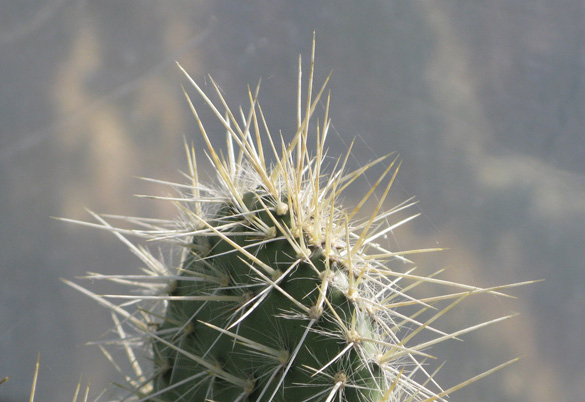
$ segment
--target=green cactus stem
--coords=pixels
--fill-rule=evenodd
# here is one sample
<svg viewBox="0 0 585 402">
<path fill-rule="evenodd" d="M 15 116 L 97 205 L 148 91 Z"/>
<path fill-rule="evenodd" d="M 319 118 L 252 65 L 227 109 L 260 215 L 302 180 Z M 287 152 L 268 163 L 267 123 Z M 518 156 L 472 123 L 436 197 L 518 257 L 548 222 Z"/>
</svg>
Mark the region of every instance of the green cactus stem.
<svg viewBox="0 0 585 402">
<path fill-rule="evenodd" d="M 159 391 L 161 400 L 178 400 L 201 401 L 208 399 L 227 401 L 243 400 L 264 401 L 306 400 L 317 394 L 328 394 L 331 381 L 343 383 L 347 400 L 379 400 L 382 396 L 380 367 L 367 357 L 378 350 L 364 342 L 364 337 L 373 338 L 374 317 L 368 313 L 366 307 L 349 298 L 347 289 L 335 286 L 335 282 L 348 283 L 348 268 L 336 257 L 326 239 L 314 244 L 307 230 L 291 230 L 293 208 L 286 199 L 277 200 L 263 188 L 243 194 L 241 204 L 222 205 L 210 226 L 194 236 L 193 249 L 184 263 L 181 276 L 192 280 L 178 280 L 173 287 L 166 316 L 159 331 L 170 334 L 154 344 L 154 354 L 159 374 L 155 382 L 155 395 Z M 205 356 L 200 364 L 191 365 L 189 355 Z M 204 379 L 198 387 L 193 388 L 192 377 Z"/>
</svg>

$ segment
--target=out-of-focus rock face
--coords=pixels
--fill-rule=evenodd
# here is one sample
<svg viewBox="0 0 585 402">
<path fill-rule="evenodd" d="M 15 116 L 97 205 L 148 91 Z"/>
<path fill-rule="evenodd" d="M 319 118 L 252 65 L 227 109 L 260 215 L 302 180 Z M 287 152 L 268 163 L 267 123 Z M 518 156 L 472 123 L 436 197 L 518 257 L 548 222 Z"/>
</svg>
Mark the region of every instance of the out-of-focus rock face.
<svg viewBox="0 0 585 402">
<path fill-rule="evenodd" d="M 522 312 L 522 317 L 496 333 L 465 338 L 477 355 L 440 355 L 465 371 L 478 373 L 512 355 L 526 356 L 517 366 L 452 395 L 454 400 L 521 401 L 578 400 L 583 391 L 585 312 L 584 248 L 585 142 L 585 78 L 582 4 L 579 0 L 505 1 L 372 1 L 368 5 L 347 1 L 293 2 L 260 0 L 249 2 L 94 2 L 56 0 L 40 3 L 29 1 L 13 2 L 0 12 L 0 362 L 0 376 L 9 375 L 11 380 L 0 388 L 1 400 L 26 400 L 37 352 L 42 352 L 38 394 L 45 401 L 70 400 L 81 371 L 97 390 L 115 378 L 106 359 L 94 348 L 78 347 L 87 341 L 98 340 L 110 326 L 108 314 L 66 288 L 57 279 L 111 267 L 110 273 L 135 270 L 136 262 L 115 239 L 50 220 L 50 216 L 84 217 L 84 207 L 101 212 L 150 216 L 170 215 L 165 203 L 133 198 L 131 194 L 157 194 L 162 188 L 134 178 L 140 176 L 176 180 L 184 167 L 183 137 L 193 141 L 197 129 L 181 94 L 182 78 L 173 61 L 177 60 L 202 83 L 209 72 L 223 89 L 233 109 L 246 102 L 246 84 L 262 79 L 261 103 L 272 133 L 290 137 L 295 126 L 295 59 L 309 50 L 313 30 L 317 30 L 317 83 L 333 68 L 332 133 L 347 143 L 357 136 L 355 165 L 394 150 L 405 160 L 399 176 L 404 194 L 418 197 L 423 217 L 395 235 L 403 248 L 438 245 L 451 249 L 420 263 L 438 268 L 448 265 L 451 276 L 486 286 L 517 280 L 545 278 L 546 282 L 527 288 L 520 302 L 510 302 L 509 310 Z M 479 305 L 461 312 L 462 316 L 490 315 Z M 442 384 L 462 378 L 445 372 Z M 217 141 L 223 140 L 223 131 L 217 126 Z"/>
</svg>

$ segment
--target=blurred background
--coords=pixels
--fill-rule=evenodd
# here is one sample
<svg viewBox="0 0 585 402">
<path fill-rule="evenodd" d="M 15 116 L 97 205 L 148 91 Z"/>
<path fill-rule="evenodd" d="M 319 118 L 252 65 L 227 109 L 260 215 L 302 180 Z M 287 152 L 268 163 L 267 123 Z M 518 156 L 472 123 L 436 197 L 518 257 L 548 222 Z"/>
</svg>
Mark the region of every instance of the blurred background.
<svg viewBox="0 0 585 402">
<path fill-rule="evenodd" d="M 113 235 L 50 219 L 54 216 L 90 220 L 86 207 L 97 212 L 172 218 L 175 209 L 163 202 L 136 198 L 134 194 L 164 194 L 169 190 L 136 177 L 183 181 L 180 170 L 186 170 L 183 137 L 202 151 L 203 144 L 180 88 L 187 83 L 175 64 L 176 59 L 206 90 L 211 90 L 207 74 L 213 75 L 233 108 L 247 104 L 247 84 L 254 86 L 262 78 L 260 101 L 272 132 L 289 139 L 295 128 L 296 74 L 299 53 L 307 72 L 313 29 L 317 38 L 316 84 L 320 84 L 331 70 L 333 128 L 329 138 L 330 155 L 341 155 L 355 137 L 354 167 L 396 150 L 403 161 L 392 203 L 414 196 L 420 201 L 411 211 L 423 215 L 394 234 L 403 248 L 444 247 L 449 250 L 413 258 L 425 273 L 448 267 L 444 278 L 485 286 L 535 279 L 546 281 L 511 291 L 518 300 L 488 297 L 459 308 L 442 326 L 451 330 L 516 311 L 522 315 L 432 351 L 447 362 L 438 379 L 447 388 L 518 355 L 523 357 L 518 363 L 452 395 L 452 401 L 578 401 L 585 392 L 585 86 L 585 3 L 581 0 L 380 0 L 366 2 L 342 0 L 163 1 L 11 0 L 0 2 L 0 343 L 0 377 L 12 377 L 0 387 L 1 402 L 27 401 L 38 352 L 41 356 L 37 401 L 70 401 L 81 373 L 95 395 L 118 377 L 98 348 L 83 344 L 101 338 L 111 326 L 110 313 L 60 281 L 90 272 L 135 273 L 142 265 Z M 203 120 L 214 124 L 211 114 L 202 112 Z M 204 102 L 193 96 L 202 111 Z"/>
</svg>

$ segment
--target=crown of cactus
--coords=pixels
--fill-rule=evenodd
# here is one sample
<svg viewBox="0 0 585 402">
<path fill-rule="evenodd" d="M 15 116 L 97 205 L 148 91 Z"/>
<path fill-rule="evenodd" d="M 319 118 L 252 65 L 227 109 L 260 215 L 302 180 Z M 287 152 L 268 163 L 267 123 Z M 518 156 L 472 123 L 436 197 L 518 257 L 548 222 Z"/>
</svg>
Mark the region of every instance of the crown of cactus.
<svg viewBox="0 0 585 402">
<path fill-rule="evenodd" d="M 185 92 L 206 146 L 207 154 L 217 174 L 217 181 L 210 186 L 199 182 L 194 149 L 187 147 L 190 184 L 165 183 L 178 190 L 179 196 L 165 198 L 177 204 L 181 216 L 173 221 L 123 217 L 138 226 L 134 230 L 114 227 L 98 214 L 96 226 L 112 231 L 145 263 L 145 272 L 140 275 L 88 275 L 94 279 L 107 279 L 139 289 L 126 294 L 98 295 L 74 283 L 66 282 L 111 309 L 118 338 L 110 342 L 111 346 L 124 348 L 134 375 L 124 374 L 130 393 L 124 400 L 143 401 L 237 402 L 374 401 L 422 401 L 443 400 L 446 395 L 510 363 L 506 363 L 445 390 L 436 382 L 426 363 L 432 346 L 509 317 L 502 317 L 448 333 L 433 328 L 432 323 L 470 295 L 485 293 L 505 295 L 499 291 L 511 285 L 485 289 L 416 274 L 406 255 L 429 250 L 395 251 L 383 243 L 387 234 L 414 217 L 388 224 L 394 214 L 410 206 L 409 200 L 388 210 L 382 207 L 401 163 L 387 155 L 351 172 L 345 169 L 350 152 L 336 160 L 326 157 L 325 142 L 329 127 L 329 98 L 321 102 L 328 78 L 319 90 L 313 93 L 314 44 L 305 103 L 301 101 L 301 64 L 299 58 L 298 128 L 291 142 L 274 143 L 257 100 L 258 91 L 249 91 L 250 111 L 234 116 L 213 80 L 220 107 L 185 73 L 191 83 L 228 132 L 226 152 L 216 150 L 189 97 Z M 388 161 L 388 166 L 366 194 L 350 210 L 339 205 L 342 193 L 372 166 Z M 126 239 L 127 234 L 170 244 L 173 250 L 183 250 L 178 268 Z M 429 283 L 448 290 L 420 298 L 415 297 L 412 290 Z M 372 213 L 364 214 L 361 210 L 380 186 Z M 325 102 L 323 119 L 315 124 L 312 119 L 315 109 Z M 103 343 L 99 345 L 118 369 L 119 365 Z M 141 366 L 136 350 L 149 357 Z"/>
</svg>

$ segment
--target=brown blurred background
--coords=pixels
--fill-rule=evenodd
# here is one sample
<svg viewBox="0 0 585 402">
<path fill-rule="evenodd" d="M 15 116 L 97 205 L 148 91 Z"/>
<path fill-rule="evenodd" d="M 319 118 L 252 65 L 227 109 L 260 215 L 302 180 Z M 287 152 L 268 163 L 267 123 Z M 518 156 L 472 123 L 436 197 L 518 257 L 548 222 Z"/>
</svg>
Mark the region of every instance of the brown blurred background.
<svg viewBox="0 0 585 402">
<path fill-rule="evenodd" d="M 450 250 L 414 258 L 426 273 L 449 266 L 446 277 L 484 286 L 534 279 L 546 279 L 543 283 L 515 290 L 518 300 L 483 298 L 458 309 L 441 328 L 451 329 L 514 311 L 522 316 L 432 351 L 448 363 L 438 376 L 446 388 L 515 356 L 524 356 L 518 364 L 453 394 L 452 401 L 579 401 L 585 392 L 585 113 L 585 3 L 581 0 L 378 0 L 366 2 L 341 0 L 166 1 L 8 0 L 0 3 L 0 378 L 10 375 L 11 381 L 0 386 L 0 401 L 27 401 L 37 353 L 42 354 L 37 401 L 70 401 L 81 372 L 95 394 L 118 377 L 98 349 L 83 343 L 101 339 L 112 324 L 108 312 L 59 281 L 88 272 L 132 273 L 141 265 L 112 235 L 52 220 L 51 215 L 89 220 L 85 207 L 100 212 L 170 218 L 174 210 L 163 202 L 134 198 L 133 194 L 165 194 L 166 189 L 135 178 L 139 176 L 182 181 L 179 170 L 186 169 L 182 137 L 203 146 L 179 86 L 188 84 L 174 63 L 177 59 L 196 80 L 209 88 L 207 74 L 213 75 L 234 108 L 247 102 L 246 85 L 262 80 L 260 100 L 273 134 L 281 130 L 288 139 L 294 128 L 297 56 L 302 53 L 306 67 L 314 29 L 317 34 L 317 83 L 334 69 L 331 83 L 333 130 L 330 134 L 330 155 L 341 155 L 356 136 L 355 167 L 389 152 L 398 151 L 404 161 L 392 202 L 416 195 L 422 217 L 395 233 L 401 247 L 446 247 Z M 214 124 L 210 113 L 202 113 L 202 118 Z"/>
</svg>

